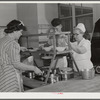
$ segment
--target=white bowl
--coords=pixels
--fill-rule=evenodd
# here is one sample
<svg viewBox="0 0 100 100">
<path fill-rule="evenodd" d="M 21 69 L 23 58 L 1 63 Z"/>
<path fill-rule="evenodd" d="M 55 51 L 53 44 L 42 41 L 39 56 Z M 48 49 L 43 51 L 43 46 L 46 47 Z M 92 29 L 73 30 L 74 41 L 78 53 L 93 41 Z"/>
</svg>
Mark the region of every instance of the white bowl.
<svg viewBox="0 0 100 100">
<path fill-rule="evenodd" d="M 41 58 L 43 59 L 52 59 L 52 56 L 45 56 L 43 57 Z"/>
<path fill-rule="evenodd" d="M 49 47 L 44 47 L 42 48 L 46 51 L 50 51 L 52 49 L 50 45 Z"/>
<path fill-rule="evenodd" d="M 67 48 L 65 47 L 56 47 L 56 50 L 59 52 L 63 51 Z"/>
</svg>

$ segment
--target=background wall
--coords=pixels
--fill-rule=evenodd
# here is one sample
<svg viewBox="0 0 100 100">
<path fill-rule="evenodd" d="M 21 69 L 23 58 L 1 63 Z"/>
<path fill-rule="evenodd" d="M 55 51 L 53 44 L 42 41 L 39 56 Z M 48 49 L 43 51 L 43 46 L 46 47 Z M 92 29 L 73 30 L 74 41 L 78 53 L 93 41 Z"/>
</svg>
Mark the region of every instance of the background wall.
<svg viewBox="0 0 100 100">
<path fill-rule="evenodd" d="M 43 33 L 46 33 L 47 29 L 51 26 L 50 23 L 51 25 L 51 20 L 56 17 L 58 17 L 58 4 L 50 4 L 47 3 L 43 4 L 37 4 L 37 7 L 38 19 L 39 31 L 37 32 L 41 33 L 41 29 Z"/>
<path fill-rule="evenodd" d="M 27 3 L 29 4 L 17 4 L 17 13 L 18 19 L 22 20 L 25 24 L 28 30 L 26 34 L 39 34 L 40 30 L 39 32 L 39 28 L 41 31 L 41 26 L 40 28 L 41 24 L 43 29 L 42 30 L 43 34 L 44 32 L 44 30 L 46 34 L 46 32 L 45 29 L 46 30 L 50 27 L 48 26 L 53 18 L 58 16 L 57 4 L 33 4 Z M 39 43 L 39 40 L 41 40 L 41 37 L 30 37 L 28 43 L 29 41 L 28 46 L 29 47 L 34 47 L 32 48 L 37 47 L 38 47 Z M 27 42 L 25 38 L 22 38 L 21 41 L 20 40 L 22 46 L 27 46 Z M 42 37 L 42 40 L 45 40 L 46 38 L 47 37 Z"/>
<path fill-rule="evenodd" d="M 44 4 L 40 3 L 42 4 L 37 4 L 38 20 L 38 24 L 50 24 L 51 20 L 55 17 L 58 17 L 58 8 L 57 4 L 49 4 L 51 3 L 47 4 L 49 3 L 45 4 L 47 3 Z"/>
<path fill-rule="evenodd" d="M 37 8 L 38 18 L 38 31 L 39 35 L 41 33 L 47 33 L 48 30 L 51 26 L 51 20 L 56 17 L 58 17 L 58 4 L 51 3 L 47 4 L 49 3 L 43 3 L 41 4 L 37 4 Z M 39 44 L 43 42 L 43 41 L 47 41 L 48 40 L 47 36 L 39 36 Z"/>
<path fill-rule="evenodd" d="M 19 4 L 15 3 L 0 3 L 0 26 L 6 26 L 7 23 L 13 19 L 17 19 L 17 18 L 23 21 L 27 27 L 28 28 L 28 32 L 25 34 L 37 34 L 42 32 L 45 33 L 50 26 L 50 24 L 51 20 L 55 17 L 58 17 L 58 4 L 54 3 L 32 3 L 34 4 L 30 3 L 20 3 L 22 4 L 18 3 Z M 95 23 L 100 17 L 100 4 L 95 4 L 91 5 L 93 6 L 93 23 Z M 36 39 L 29 39 L 29 45 L 33 47 L 37 47 L 38 46 L 38 42 L 41 38 L 36 37 L 34 38 Z M 28 45 L 26 43 L 26 41 L 24 38 L 23 42 L 24 41 L 22 45 L 26 45 L 24 46 Z M 46 39 L 47 38 L 42 38 L 43 39 L 41 40 Z"/>
<path fill-rule="evenodd" d="M 0 3 L 0 26 L 4 26 L 10 21 L 13 19 L 16 19 L 17 17 L 17 13 L 18 15 L 17 10 L 20 9 L 18 10 L 22 13 L 21 16 L 24 16 L 24 17 L 23 21 L 25 19 L 24 12 L 26 14 L 31 13 L 29 12 L 26 13 L 26 11 L 23 7 L 22 8 L 20 4 L 12 3 Z M 29 6 L 33 5 L 36 6 L 37 4 L 37 8 L 35 6 L 33 10 L 32 9 L 33 13 L 36 13 L 36 8 L 37 10 L 38 18 L 38 23 L 41 24 L 46 24 L 50 23 L 50 22 L 53 17 L 57 17 L 58 15 L 57 9 L 58 10 L 57 4 L 54 3 L 50 4 L 46 3 L 48 4 L 40 3 L 42 4 L 38 3 L 36 4 L 32 4 Z M 94 22 L 98 19 L 100 18 L 100 12 L 99 14 L 100 10 L 99 12 L 100 8 L 100 4 L 93 4 L 94 15 L 94 19 L 93 22 Z M 25 5 L 24 7 L 27 6 L 25 7 L 29 7 L 24 4 Z M 17 8 L 18 6 L 18 9 Z M 30 7 L 29 8 L 30 10 Z M 35 17 L 35 14 L 34 15 Z"/>
<path fill-rule="evenodd" d="M 4 3 L 0 3 L 0 26 L 6 26 L 8 23 L 9 22 L 13 19 L 16 19 L 17 17 L 17 10 L 16 3 L 11 4 L 7 3 L 8 4 Z"/>
<path fill-rule="evenodd" d="M 27 28 L 27 30 L 26 34 L 38 34 L 38 27 L 37 12 L 37 4 L 23 3 L 25 4 L 17 4 L 17 13 L 18 19 L 22 20 Z M 28 43 L 27 45 L 27 40 L 25 38 L 19 39 L 22 41 L 20 41 L 22 46 L 25 46 L 28 47 L 26 46 L 31 47 L 37 47 L 38 45 L 38 37 L 29 37 L 28 39 Z M 25 32 L 24 33 L 25 35 Z"/>
<path fill-rule="evenodd" d="M 95 23 L 100 17 L 100 4 L 93 4 L 93 22 Z"/>
</svg>

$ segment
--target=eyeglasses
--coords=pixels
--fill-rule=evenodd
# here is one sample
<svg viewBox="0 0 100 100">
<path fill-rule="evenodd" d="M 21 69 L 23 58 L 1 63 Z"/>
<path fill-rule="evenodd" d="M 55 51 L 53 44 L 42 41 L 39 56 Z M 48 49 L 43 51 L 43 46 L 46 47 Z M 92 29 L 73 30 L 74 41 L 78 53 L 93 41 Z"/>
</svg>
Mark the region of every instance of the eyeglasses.
<svg viewBox="0 0 100 100">
<path fill-rule="evenodd" d="M 77 36 L 80 35 L 76 33 L 72 35 Z"/>
</svg>

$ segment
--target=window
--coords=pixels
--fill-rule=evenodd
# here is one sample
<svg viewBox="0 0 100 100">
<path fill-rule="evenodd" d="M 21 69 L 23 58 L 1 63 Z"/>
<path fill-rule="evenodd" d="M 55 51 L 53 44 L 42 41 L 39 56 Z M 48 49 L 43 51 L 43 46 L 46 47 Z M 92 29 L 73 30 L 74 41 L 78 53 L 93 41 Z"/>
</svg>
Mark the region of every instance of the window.
<svg viewBox="0 0 100 100">
<path fill-rule="evenodd" d="M 62 17 L 68 17 L 72 16 L 72 9 L 71 5 L 66 5 L 68 4 L 64 5 L 66 4 L 59 4 L 60 9 L 58 10 L 60 10 L 59 13 L 60 13 L 59 16 Z M 66 12 L 67 12 L 67 13 L 66 14 Z"/>
<path fill-rule="evenodd" d="M 91 33 L 93 28 L 93 11 L 92 4 L 58 4 L 59 11 L 58 15 L 59 13 L 59 17 L 62 21 L 62 25 L 63 25 L 62 31 L 71 31 L 72 32 L 73 31 L 73 27 L 77 25 L 79 23 L 84 23 L 88 32 Z"/>
<path fill-rule="evenodd" d="M 72 6 L 68 4 L 58 4 L 59 12 L 58 11 L 59 15 L 60 20 L 61 18 L 62 24 L 63 26 L 62 31 L 70 31 L 72 27 Z"/>
</svg>

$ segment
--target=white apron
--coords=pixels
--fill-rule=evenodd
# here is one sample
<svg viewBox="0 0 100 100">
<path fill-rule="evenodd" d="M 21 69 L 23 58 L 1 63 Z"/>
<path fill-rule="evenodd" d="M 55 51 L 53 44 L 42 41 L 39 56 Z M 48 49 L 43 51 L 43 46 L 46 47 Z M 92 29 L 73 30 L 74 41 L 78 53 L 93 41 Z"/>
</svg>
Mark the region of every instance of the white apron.
<svg viewBox="0 0 100 100">
<path fill-rule="evenodd" d="M 79 54 L 73 51 L 73 56 L 76 63 L 80 71 L 84 70 L 85 69 L 89 69 L 93 68 L 93 64 L 90 59 L 91 59 L 91 45 L 90 41 L 83 38 L 81 42 L 79 44 L 75 43 L 72 44 L 75 45 L 84 46 L 86 48 L 87 52 L 83 54 Z M 76 72 L 76 69 L 74 65 L 75 70 Z"/>
</svg>

